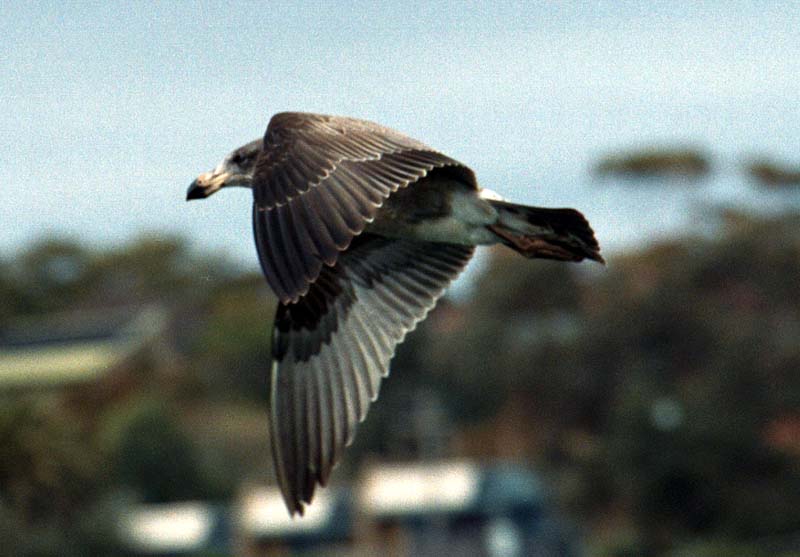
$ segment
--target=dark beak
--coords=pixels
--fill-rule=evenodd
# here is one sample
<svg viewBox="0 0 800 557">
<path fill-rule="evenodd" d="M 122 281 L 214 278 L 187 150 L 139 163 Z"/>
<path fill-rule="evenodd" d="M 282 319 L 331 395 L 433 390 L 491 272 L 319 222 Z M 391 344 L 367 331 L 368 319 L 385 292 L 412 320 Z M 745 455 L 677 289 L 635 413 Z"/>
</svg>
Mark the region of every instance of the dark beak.
<svg viewBox="0 0 800 557">
<path fill-rule="evenodd" d="M 200 185 L 196 179 L 189 187 L 187 191 L 186 199 L 187 201 L 195 199 L 203 199 L 207 197 L 207 192 L 205 187 Z"/>
</svg>

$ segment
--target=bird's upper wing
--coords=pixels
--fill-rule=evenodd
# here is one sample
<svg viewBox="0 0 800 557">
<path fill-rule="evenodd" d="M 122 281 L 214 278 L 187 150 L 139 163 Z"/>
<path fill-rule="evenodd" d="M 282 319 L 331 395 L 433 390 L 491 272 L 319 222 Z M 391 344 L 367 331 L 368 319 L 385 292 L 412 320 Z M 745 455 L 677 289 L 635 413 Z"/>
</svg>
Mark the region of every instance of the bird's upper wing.
<svg viewBox="0 0 800 557">
<path fill-rule="evenodd" d="M 394 192 L 420 179 L 433 169 L 448 167 L 466 183 L 477 188 L 475 177 L 469 168 L 413 139 L 371 122 L 349 118 L 300 113 L 279 113 L 272 117 L 265 134 L 263 150 L 257 162 L 253 178 L 254 204 L 254 232 L 261 265 L 267 280 L 282 303 L 298 301 L 321 272 L 323 264 L 334 265 L 339 255 L 375 216 L 382 203 Z"/>
<path fill-rule="evenodd" d="M 390 239 L 364 233 L 354 240 L 350 248 L 341 254 L 335 266 L 324 268 L 305 296 L 296 303 L 279 305 L 273 336 L 273 357 L 271 407 L 271 434 L 276 473 L 285 501 L 291 513 L 303 512 L 304 504 L 310 502 L 317 484 L 325 485 L 345 446 L 352 441 L 357 424 L 365 418 L 370 403 L 376 399 L 381 379 L 387 375 L 389 363 L 397 346 L 435 304 L 453 278 L 457 276 L 471 257 L 474 247 Z"/>
</svg>

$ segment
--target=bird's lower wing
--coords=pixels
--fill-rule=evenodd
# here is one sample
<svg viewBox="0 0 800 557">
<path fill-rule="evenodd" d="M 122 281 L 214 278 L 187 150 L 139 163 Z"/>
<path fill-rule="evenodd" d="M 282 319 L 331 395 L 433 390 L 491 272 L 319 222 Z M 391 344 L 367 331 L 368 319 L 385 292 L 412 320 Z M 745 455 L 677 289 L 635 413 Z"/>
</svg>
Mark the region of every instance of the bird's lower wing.
<svg viewBox="0 0 800 557">
<path fill-rule="evenodd" d="M 273 453 L 277 478 L 289 511 L 303 514 L 304 505 L 310 502 L 317 484 L 325 485 L 344 448 L 352 441 L 357 424 L 364 419 L 370 404 L 377 397 L 381 379 L 388 374 L 389 363 L 397 346 L 435 304 L 451 281 L 460 273 L 472 255 L 474 247 L 389 239 L 362 233 L 339 258 L 335 266 L 324 268 L 305 296 L 295 303 L 279 306 L 274 329 L 271 407 L 271 429 Z"/>
</svg>

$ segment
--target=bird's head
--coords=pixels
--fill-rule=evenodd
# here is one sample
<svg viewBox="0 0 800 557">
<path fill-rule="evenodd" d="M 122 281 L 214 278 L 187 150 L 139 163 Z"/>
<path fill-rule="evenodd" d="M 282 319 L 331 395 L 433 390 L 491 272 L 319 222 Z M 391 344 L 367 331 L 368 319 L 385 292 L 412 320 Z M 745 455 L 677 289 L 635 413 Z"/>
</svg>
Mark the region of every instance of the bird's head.
<svg viewBox="0 0 800 557">
<path fill-rule="evenodd" d="M 201 199 L 206 198 L 222 188 L 231 186 L 250 187 L 255 169 L 257 158 L 262 149 L 263 139 L 258 139 L 236 149 L 230 153 L 211 171 L 201 174 L 190 186 L 187 192 L 186 200 Z"/>
</svg>

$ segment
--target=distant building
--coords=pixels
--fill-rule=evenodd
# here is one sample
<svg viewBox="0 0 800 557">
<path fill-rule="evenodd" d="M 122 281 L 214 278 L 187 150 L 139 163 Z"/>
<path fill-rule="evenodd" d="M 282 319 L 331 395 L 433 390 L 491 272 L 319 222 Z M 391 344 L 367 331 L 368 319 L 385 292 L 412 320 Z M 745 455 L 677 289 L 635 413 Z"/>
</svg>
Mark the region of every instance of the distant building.
<svg viewBox="0 0 800 557">
<path fill-rule="evenodd" d="M 247 557 L 269 557 L 275 555 L 380 555 L 384 557 L 420 557 L 450 555 L 465 557 L 568 557 L 580 554 L 577 538 L 548 508 L 539 482 L 531 472 L 519 466 L 507 465 L 484 466 L 466 461 L 442 461 L 434 463 L 373 465 L 367 468 L 351 490 L 343 488 L 319 491 L 304 517 L 289 518 L 277 488 L 260 488 L 247 491 L 239 506 L 237 528 Z"/>
<path fill-rule="evenodd" d="M 147 371 L 169 368 L 173 357 L 171 349 L 163 339 L 168 321 L 165 311 L 157 306 L 91 312 L 69 313 L 26 319 L 5 327 L 0 332 L 0 396 L 32 394 L 59 396 L 71 404 L 89 407 L 98 407 L 128 393 L 147 378 L 142 375 Z"/>
<path fill-rule="evenodd" d="M 166 556 L 192 555 L 230 554 L 232 537 L 230 529 L 229 511 L 219 506 L 198 502 L 183 502 L 166 504 L 138 505 L 130 509 L 120 517 L 118 524 L 118 535 L 124 547 L 135 555 Z"/>
<path fill-rule="evenodd" d="M 277 487 L 250 486 L 244 488 L 240 497 L 229 510 L 201 503 L 191 503 L 135 506 L 120 519 L 120 535 L 128 549 L 140 555 L 175 556 L 201 553 L 253 557 L 323 555 L 327 556 L 378 555 L 382 557 L 422 557 L 448 555 L 463 557 L 568 557 L 581 555 L 576 535 L 548 509 L 539 481 L 529 470 L 513 465 L 484 466 L 464 461 L 445 461 L 436 463 L 376 465 L 368 467 L 352 488 L 336 487 L 320 490 L 302 517 L 290 518 Z"/>
<path fill-rule="evenodd" d="M 446 555 L 485 557 L 567 557 L 580 554 L 573 535 L 548 512 L 540 483 L 531 472 L 521 467 L 509 465 L 481 466 L 471 462 L 450 461 L 433 464 L 388 465 L 375 466 L 363 476 L 358 500 L 362 513 L 367 517 L 373 531 L 366 535 L 377 545 L 381 555 L 420 557 Z"/>
<path fill-rule="evenodd" d="M 290 518 L 278 488 L 247 488 L 239 502 L 237 513 L 237 528 L 241 555 L 249 557 L 266 557 L 290 555 L 347 555 L 354 546 L 354 531 L 352 519 L 353 508 L 350 490 L 331 488 L 317 491 L 313 504 L 306 508 L 304 516 Z"/>
</svg>

